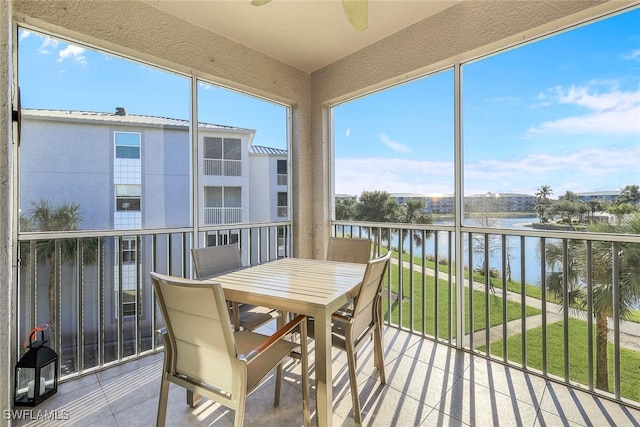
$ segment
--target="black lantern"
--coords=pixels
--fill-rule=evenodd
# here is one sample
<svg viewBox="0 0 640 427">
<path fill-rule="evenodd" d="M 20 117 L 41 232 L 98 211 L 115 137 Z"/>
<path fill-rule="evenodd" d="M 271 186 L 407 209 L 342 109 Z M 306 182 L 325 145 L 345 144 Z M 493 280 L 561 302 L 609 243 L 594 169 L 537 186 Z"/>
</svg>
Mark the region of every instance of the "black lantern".
<svg viewBox="0 0 640 427">
<path fill-rule="evenodd" d="M 57 392 L 58 371 L 59 367 L 58 362 L 58 355 L 50 347 L 43 345 L 47 342 L 44 339 L 44 329 L 40 328 L 36 328 L 29 334 L 29 350 L 21 357 L 16 366 L 15 371 L 14 406 L 29 406 L 34 407 Z M 38 331 L 41 333 L 41 340 L 32 341 Z"/>
</svg>

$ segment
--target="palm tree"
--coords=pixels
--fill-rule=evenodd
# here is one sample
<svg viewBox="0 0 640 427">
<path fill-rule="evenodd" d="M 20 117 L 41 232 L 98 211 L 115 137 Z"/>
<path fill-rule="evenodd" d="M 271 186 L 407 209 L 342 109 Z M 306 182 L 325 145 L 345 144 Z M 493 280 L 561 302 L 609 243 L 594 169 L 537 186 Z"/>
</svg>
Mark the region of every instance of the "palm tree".
<svg viewBox="0 0 640 427">
<path fill-rule="evenodd" d="M 619 194 L 618 199 L 621 203 L 630 203 L 636 210 L 638 207 L 638 203 L 640 200 L 640 185 L 627 185 L 621 189 Z"/>
<path fill-rule="evenodd" d="M 431 215 L 424 212 L 426 206 L 424 200 L 418 199 L 409 199 L 399 207 L 399 222 L 410 224 L 431 224 L 433 221 Z M 402 235 L 400 239 L 400 244 L 404 245 L 406 238 L 411 234 L 413 242 L 417 247 L 421 247 L 423 243 L 423 233 L 419 230 L 414 230 L 410 231 L 403 231 Z M 424 235 L 428 236 L 431 232 L 429 231 Z"/>
<path fill-rule="evenodd" d="M 355 211 L 355 219 L 360 221 L 375 222 L 396 222 L 398 218 L 398 205 L 396 201 L 390 194 L 385 191 L 363 191 L 358 200 Z M 389 240 L 389 235 L 388 229 L 383 229 L 382 238 Z M 371 234 L 377 237 L 378 233 L 377 229 L 373 229 Z"/>
<path fill-rule="evenodd" d="M 595 213 L 603 210 L 605 205 L 603 199 L 593 199 L 588 201 L 588 204 L 591 214 L 592 221 L 595 216 Z"/>
<path fill-rule="evenodd" d="M 535 193 L 536 199 L 535 209 L 540 219 L 540 223 L 547 223 L 551 206 L 551 200 L 549 200 L 549 196 L 554 193 L 549 185 L 541 185 Z"/>
<path fill-rule="evenodd" d="M 335 205 L 335 216 L 336 220 L 351 220 L 354 218 L 356 211 L 356 200 L 349 198 L 341 198 L 336 200 Z"/>
<path fill-rule="evenodd" d="M 640 245 L 636 243 L 617 243 L 617 253 L 613 253 L 612 244 L 607 242 L 594 242 L 592 246 L 593 308 L 596 324 L 596 387 L 608 392 L 608 364 L 607 351 L 608 317 L 613 316 L 613 287 L 618 287 L 619 314 L 621 318 L 628 318 L 640 299 Z M 586 260 L 587 251 L 585 243 L 575 240 L 568 241 L 567 279 L 569 288 L 566 293 L 569 297 L 569 307 L 585 309 L 587 304 L 586 278 L 588 266 Z M 550 270 L 546 278 L 548 290 L 561 300 L 565 296 L 562 270 L 563 252 L 561 243 L 546 243 L 546 262 Z M 636 213 L 624 221 L 615 225 L 602 222 L 590 226 L 590 232 L 611 233 L 640 234 L 640 213 Z M 618 283 L 613 282 L 612 268 L 614 257 L 618 258 L 620 279 Z"/>
<path fill-rule="evenodd" d="M 544 199 L 544 200 L 548 199 L 551 194 L 553 194 L 553 192 L 550 186 L 548 185 L 543 185 L 538 188 L 538 189 L 535 194 L 536 197 L 540 199 Z"/>
<path fill-rule="evenodd" d="M 51 345 L 55 348 L 57 336 L 56 326 L 58 321 L 58 298 L 56 294 L 56 276 L 59 272 L 59 267 L 64 264 L 71 264 L 76 260 L 77 244 L 76 239 L 63 239 L 59 241 L 58 250 L 60 264 L 56 264 L 56 240 L 39 240 L 36 245 L 37 261 L 46 262 L 49 266 L 49 315 Z M 82 220 L 79 210 L 79 205 L 72 203 L 64 203 L 54 208 L 47 200 L 42 200 L 38 203 L 32 202 L 32 208 L 28 213 L 25 225 L 25 230 L 36 231 L 70 231 L 77 230 Z M 89 265 L 97 263 L 97 239 L 85 238 L 82 245 L 83 249 L 82 258 L 83 265 Z"/>
</svg>

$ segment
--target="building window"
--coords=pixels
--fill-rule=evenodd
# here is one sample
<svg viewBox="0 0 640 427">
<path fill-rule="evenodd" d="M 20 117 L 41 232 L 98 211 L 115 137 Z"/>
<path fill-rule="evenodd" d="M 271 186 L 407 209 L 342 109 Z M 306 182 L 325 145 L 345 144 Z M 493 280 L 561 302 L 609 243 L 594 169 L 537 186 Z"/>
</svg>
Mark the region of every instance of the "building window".
<svg viewBox="0 0 640 427">
<path fill-rule="evenodd" d="M 136 289 L 126 289 L 122 291 L 122 311 L 123 317 L 134 316 L 136 313 L 136 308 L 139 306 L 137 302 L 141 297 Z M 142 316 L 141 304 L 137 315 Z M 118 311 L 116 306 L 115 318 L 118 318 Z M 119 300 L 118 295 L 118 290 L 115 293 L 116 300 Z"/>
<path fill-rule="evenodd" d="M 205 224 L 211 225 L 214 224 L 232 224 L 242 222 L 242 194 L 241 187 L 204 187 L 204 212 Z"/>
<path fill-rule="evenodd" d="M 138 303 L 140 296 L 137 284 L 138 274 L 137 237 L 132 236 L 125 236 L 120 238 L 119 245 L 116 246 L 116 253 L 120 257 L 116 256 L 115 277 L 114 283 L 116 299 L 122 306 L 122 311 L 123 317 L 135 315 L 137 309 L 139 316 L 141 313 L 141 308 Z M 118 291 L 120 279 L 122 280 L 122 293 Z M 118 317 L 118 304 L 115 307 L 115 316 Z"/>
<path fill-rule="evenodd" d="M 288 193 L 284 192 L 278 192 L 277 195 L 277 203 L 278 217 L 287 217 L 288 215 Z"/>
<path fill-rule="evenodd" d="M 136 299 L 137 295 L 137 290 L 123 290 L 122 297 L 123 295 L 122 302 L 123 306 L 122 309 L 123 313 L 123 317 L 126 316 L 131 316 L 135 315 L 137 303 Z"/>
<path fill-rule="evenodd" d="M 236 232 L 227 234 L 229 233 L 220 234 L 215 232 L 211 232 L 211 233 L 207 235 L 207 246 L 213 246 L 233 244 L 237 244 L 239 240 L 239 236 Z"/>
<path fill-rule="evenodd" d="M 287 185 L 287 161 L 285 160 L 277 160 L 277 184 L 280 185 Z"/>
<path fill-rule="evenodd" d="M 225 176 L 241 176 L 241 140 L 237 138 L 204 137 L 204 150 L 203 154 L 204 160 L 204 175 Z"/>
<path fill-rule="evenodd" d="M 123 264 L 134 264 L 136 261 L 136 241 L 134 237 L 124 237 L 121 242 L 122 248 L 122 260 Z"/>
<path fill-rule="evenodd" d="M 123 159 L 140 159 L 140 143 L 141 137 L 140 133 L 115 132 L 114 138 L 115 140 L 115 157 Z"/>
<path fill-rule="evenodd" d="M 116 184 L 116 211 L 141 211 L 141 185 L 135 184 Z"/>
</svg>

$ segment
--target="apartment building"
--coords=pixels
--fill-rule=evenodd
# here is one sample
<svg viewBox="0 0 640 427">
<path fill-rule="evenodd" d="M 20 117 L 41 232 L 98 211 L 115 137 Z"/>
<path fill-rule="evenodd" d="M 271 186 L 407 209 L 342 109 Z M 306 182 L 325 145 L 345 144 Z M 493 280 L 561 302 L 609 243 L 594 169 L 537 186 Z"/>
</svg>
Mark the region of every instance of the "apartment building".
<svg viewBox="0 0 640 427">
<path fill-rule="evenodd" d="M 20 209 L 25 214 L 31 207 L 31 203 L 46 200 L 55 206 L 61 203 L 74 203 L 80 205 L 81 229 L 132 229 L 189 226 L 193 220 L 190 188 L 193 184 L 191 170 L 198 170 L 199 221 L 201 226 L 258 222 L 288 221 L 288 167 L 286 150 L 252 145 L 255 130 L 205 123 L 200 123 L 198 130 L 197 169 L 192 168 L 192 153 L 187 120 L 128 114 L 125 108 L 119 106 L 114 113 L 46 110 L 22 110 L 22 140 L 20 150 Z"/>
<path fill-rule="evenodd" d="M 124 348 L 124 355 L 133 352 L 133 337 L 124 336 L 119 345 L 116 337 L 119 324 L 126 328 L 138 321 L 145 333 L 142 342 L 145 347 L 151 345 L 154 311 L 150 299 L 142 297 L 149 289 L 140 279 L 158 259 L 169 259 L 171 251 L 186 244 L 196 246 L 198 242 L 184 242 L 172 238 L 170 232 L 154 243 L 140 236 L 135 229 L 184 229 L 196 221 L 206 237 L 200 244 L 212 245 L 236 242 L 240 239 L 256 240 L 250 246 L 255 252 L 269 240 L 242 234 L 236 229 L 222 234 L 214 230 L 216 226 L 246 223 L 271 223 L 289 220 L 287 150 L 252 145 L 256 130 L 205 123 L 198 123 L 197 149 L 192 148 L 187 120 L 129 114 L 124 107 L 118 107 L 113 113 L 24 109 L 22 113 L 20 156 L 20 192 L 19 199 L 21 216 L 28 217 L 35 204 L 46 201 L 53 210 L 64 204 L 78 204 L 79 221 L 74 225 L 80 230 L 120 230 L 117 238 L 90 239 L 85 242 L 105 262 L 85 266 L 82 283 L 86 314 L 85 320 L 86 342 L 99 342 L 98 329 L 104 330 L 105 360 L 117 354 L 118 345 Z M 30 301 L 28 283 L 36 283 L 34 292 L 46 296 L 49 285 L 49 268 L 45 261 L 21 270 L 21 301 Z M 67 332 L 78 328 L 76 316 L 63 315 L 60 321 L 62 335 L 61 364 L 62 374 L 75 371 L 77 356 L 67 354 L 73 339 Z M 58 279 L 62 300 L 74 301 L 79 284 L 71 264 L 62 260 Z M 275 227 L 269 243 L 273 254 L 282 255 L 285 227 Z M 46 298 L 39 298 L 35 311 L 45 324 L 49 309 Z M 169 261 L 171 271 L 188 270 L 191 266 L 181 257 Z M 20 311 L 21 325 L 29 324 L 29 310 Z M 113 283 L 112 292 L 100 293 L 101 283 Z M 86 319 L 102 319 L 102 326 Z M 199 201 L 193 203 L 191 194 L 198 194 Z M 248 260 L 253 254 L 246 252 L 242 256 Z M 131 235 L 122 234 L 121 230 L 132 230 Z M 190 191 L 196 181 L 198 192 Z M 28 265 L 33 260 L 23 259 L 23 264 Z M 192 170 L 198 173 L 194 180 Z"/>
</svg>

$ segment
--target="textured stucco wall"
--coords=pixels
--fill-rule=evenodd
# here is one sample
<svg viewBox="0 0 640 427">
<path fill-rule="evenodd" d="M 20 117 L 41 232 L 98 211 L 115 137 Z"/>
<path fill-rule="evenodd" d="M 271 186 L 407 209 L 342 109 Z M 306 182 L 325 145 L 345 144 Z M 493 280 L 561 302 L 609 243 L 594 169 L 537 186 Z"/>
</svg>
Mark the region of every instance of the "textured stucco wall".
<svg viewBox="0 0 640 427">
<path fill-rule="evenodd" d="M 315 72 L 311 74 L 312 124 L 313 122 L 311 164 L 324 166 L 313 170 L 312 184 L 316 202 L 313 206 L 314 228 L 314 256 L 321 256 L 329 230 L 329 170 L 330 154 L 328 129 L 329 103 L 344 100 L 351 96 L 406 80 L 433 69 L 453 65 L 455 61 L 460 61 L 540 35 L 568 24 L 573 15 L 581 12 L 585 15 L 602 13 L 605 8 L 613 9 L 621 7 L 630 2 L 593 0 L 526 0 L 517 2 L 493 1 L 473 1 L 460 3 Z M 586 10 L 604 4 L 604 8 L 591 12 Z"/>
<path fill-rule="evenodd" d="M 13 320 L 12 305 L 14 289 L 11 277 L 12 254 L 11 247 L 11 221 L 12 199 L 9 179 L 12 170 L 11 165 L 12 152 L 11 145 L 11 136 L 12 128 L 10 120 L 11 112 L 12 69 L 13 65 L 10 52 L 12 42 L 10 16 L 9 11 L 12 2 L 3 0 L 0 4 L 0 146 L 0 326 L 0 381 L 0 414 L 11 407 L 12 384 L 10 380 L 14 363 L 12 356 L 15 343 L 11 336 L 15 329 L 10 326 L 14 324 Z M 0 425 L 10 425 L 1 414 Z"/>
<path fill-rule="evenodd" d="M 16 0 L 13 9 L 20 21 L 86 43 L 158 64 L 186 73 L 193 71 L 199 75 L 217 82 L 284 102 L 292 106 L 292 145 L 290 149 L 296 178 L 292 183 L 292 194 L 294 210 L 293 220 L 296 224 L 293 237 L 300 235 L 300 225 L 312 221 L 311 212 L 312 198 L 311 175 L 297 172 L 309 170 L 312 166 L 310 162 L 311 125 L 310 121 L 309 74 L 277 61 L 246 47 L 207 31 L 200 27 L 179 20 L 141 1 L 82 1 L 44 0 L 32 1 Z M 294 243 L 294 253 L 303 256 L 310 256 L 311 250 L 308 243 L 297 239 Z"/>
</svg>

